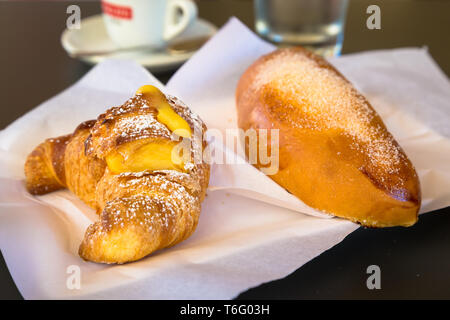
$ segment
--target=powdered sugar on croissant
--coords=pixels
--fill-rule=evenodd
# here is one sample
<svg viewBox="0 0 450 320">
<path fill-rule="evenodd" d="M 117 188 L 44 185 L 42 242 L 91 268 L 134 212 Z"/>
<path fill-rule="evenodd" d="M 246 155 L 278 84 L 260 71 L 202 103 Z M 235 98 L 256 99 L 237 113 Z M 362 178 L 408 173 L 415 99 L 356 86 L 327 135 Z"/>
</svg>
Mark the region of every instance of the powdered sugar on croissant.
<svg viewBox="0 0 450 320">
<path fill-rule="evenodd" d="M 89 227 L 79 249 L 80 256 L 86 260 L 104 263 L 123 263 L 137 260 L 159 249 L 174 245 L 190 236 L 196 228 L 209 179 L 209 164 L 193 162 L 195 153 L 204 150 L 203 141 L 192 138 L 193 132 L 202 133 L 207 129 L 201 120 L 176 98 L 165 95 L 153 86 L 142 86 L 136 95 L 121 106 L 109 109 L 96 120 L 88 121 L 80 125 L 73 134 L 54 139 L 49 139 L 37 147 L 29 156 L 25 165 L 27 188 L 31 194 L 42 194 L 66 187 L 99 213 L 99 220 Z M 178 144 L 171 137 L 174 131 L 188 139 L 191 146 L 191 154 L 182 158 L 182 163 L 174 162 L 172 149 Z"/>
</svg>

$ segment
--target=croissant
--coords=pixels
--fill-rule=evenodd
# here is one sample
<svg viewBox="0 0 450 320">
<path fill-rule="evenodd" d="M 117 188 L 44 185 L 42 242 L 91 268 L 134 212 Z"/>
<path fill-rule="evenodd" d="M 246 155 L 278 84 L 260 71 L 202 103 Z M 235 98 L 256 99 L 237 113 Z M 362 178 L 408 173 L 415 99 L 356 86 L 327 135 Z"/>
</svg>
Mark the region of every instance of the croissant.
<svg viewBox="0 0 450 320">
<path fill-rule="evenodd" d="M 269 177 L 313 208 L 371 227 L 410 226 L 417 222 L 421 199 L 419 179 L 413 165 L 370 104 L 342 75 L 325 60 L 301 47 L 280 49 L 260 58 L 247 69 L 239 80 L 236 92 L 236 101 L 239 127 L 245 130 L 278 129 L 279 139 L 278 147 L 279 161 L 278 171 Z M 247 139 L 245 143 L 247 156 L 251 150 Z M 258 158 L 257 168 L 265 168 Z"/>
<path fill-rule="evenodd" d="M 196 228 L 209 180 L 210 166 L 194 155 L 207 147 L 203 139 L 195 139 L 194 134 L 203 136 L 206 127 L 201 120 L 176 98 L 164 94 L 155 87 L 146 85 L 140 88 L 135 95 L 121 106 L 111 108 L 94 120 L 81 123 L 72 134 L 47 140 L 36 147 L 28 157 L 25 164 L 26 188 L 32 195 L 40 195 L 60 189 L 67 188 L 98 213 L 100 219 L 88 227 L 79 249 L 79 255 L 86 260 L 102 263 L 125 263 L 143 258 L 156 250 L 172 246 L 188 238 Z M 180 142 L 175 137 L 188 142 L 188 151 L 178 148 Z"/>
</svg>

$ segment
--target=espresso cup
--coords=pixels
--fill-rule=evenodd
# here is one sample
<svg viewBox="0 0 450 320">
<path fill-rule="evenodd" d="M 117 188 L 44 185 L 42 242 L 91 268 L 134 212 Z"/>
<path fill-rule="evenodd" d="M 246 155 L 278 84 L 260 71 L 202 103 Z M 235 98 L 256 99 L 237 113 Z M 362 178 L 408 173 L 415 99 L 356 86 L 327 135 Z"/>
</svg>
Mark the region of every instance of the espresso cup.
<svg viewBox="0 0 450 320">
<path fill-rule="evenodd" d="M 102 8 L 104 21 L 108 34 L 115 44 L 121 47 L 149 46 L 157 48 L 164 47 L 166 43 L 184 31 L 191 24 L 197 19 L 197 8 L 194 2 L 190 0 L 102 0 Z"/>
</svg>

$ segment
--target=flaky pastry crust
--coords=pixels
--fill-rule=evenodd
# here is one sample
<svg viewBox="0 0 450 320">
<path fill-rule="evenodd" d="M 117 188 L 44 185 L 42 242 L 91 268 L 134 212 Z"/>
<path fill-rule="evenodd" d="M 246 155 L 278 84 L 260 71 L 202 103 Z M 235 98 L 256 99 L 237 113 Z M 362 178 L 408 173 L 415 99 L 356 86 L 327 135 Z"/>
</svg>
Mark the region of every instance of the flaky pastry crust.
<svg viewBox="0 0 450 320">
<path fill-rule="evenodd" d="M 205 163 L 194 163 L 192 154 L 189 162 L 184 164 L 183 170 L 144 170 L 137 172 L 112 173 L 106 161 L 107 157 L 122 146 L 127 146 L 137 142 L 160 144 L 170 142 L 172 133 L 165 124 L 157 120 L 158 109 L 142 94 L 137 94 L 120 106 L 111 108 L 94 120 L 83 122 L 72 134 L 57 138 L 48 139 L 37 147 L 28 157 L 25 165 L 26 187 L 31 194 L 39 195 L 63 188 L 69 189 L 99 214 L 99 220 L 88 228 L 79 249 L 80 256 L 86 260 L 103 263 L 124 263 L 140 259 L 159 249 L 175 245 L 190 236 L 196 228 L 209 179 L 209 165 Z M 203 133 L 206 129 L 204 123 L 182 103 L 174 97 L 164 96 L 177 115 L 186 121 L 193 132 Z M 199 145 L 195 138 L 190 140 L 192 150 L 202 150 L 206 145 Z"/>
</svg>

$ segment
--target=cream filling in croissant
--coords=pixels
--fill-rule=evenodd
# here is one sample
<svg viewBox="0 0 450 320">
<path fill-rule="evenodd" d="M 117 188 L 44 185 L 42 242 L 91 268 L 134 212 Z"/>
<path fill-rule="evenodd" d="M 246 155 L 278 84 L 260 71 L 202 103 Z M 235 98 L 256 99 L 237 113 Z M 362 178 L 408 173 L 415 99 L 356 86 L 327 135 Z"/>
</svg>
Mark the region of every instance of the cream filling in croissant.
<svg viewBox="0 0 450 320">
<path fill-rule="evenodd" d="M 124 144 L 105 158 L 110 171 L 115 174 L 126 172 L 138 172 L 146 170 L 175 170 L 184 172 L 184 166 L 182 156 L 173 151 L 177 143 L 178 142 L 172 141 L 147 142 L 140 140 Z"/>
<path fill-rule="evenodd" d="M 155 139 L 144 139 L 126 143 L 111 153 L 105 158 L 110 171 L 115 174 L 126 172 L 138 172 L 146 170 L 175 170 L 184 172 L 183 154 L 182 156 L 176 147 L 178 142 L 174 141 L 160 139 L 155 141 Z M 183 138 L 190 138 L 192 133 L 189 124 L 173 110 L 163 93 L 156 87 L 150 85 L 146 85 L 139 88 L 136 93 L 142 95 L 149 105 L 157 109 L 157 120 L 168 128 L 172 132 Z"/>
<path fill-rule="evenodd" d="M 146 85 L 141 87 L 137 90 L 136 94 L 141 94 L 143 98 L 147 100 L 150 105 L 158 110 L 157 119 L 160 123 L 164 124 L 171 131 L 182 137 L 187 138 L 191 137 L 191 129 L 188 123 L 172 109 L 165 96 L 159 89 L 150 85 Z"/>
</svg>

